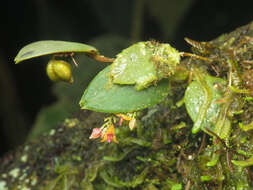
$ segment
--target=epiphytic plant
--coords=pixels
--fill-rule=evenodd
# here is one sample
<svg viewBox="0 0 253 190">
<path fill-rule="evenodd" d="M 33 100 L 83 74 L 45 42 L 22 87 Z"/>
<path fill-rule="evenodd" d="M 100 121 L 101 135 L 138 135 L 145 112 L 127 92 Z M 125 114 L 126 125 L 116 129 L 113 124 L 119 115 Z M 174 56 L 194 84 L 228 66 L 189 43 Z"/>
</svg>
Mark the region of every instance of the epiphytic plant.
<svg viewBox="0 0 253 190">
<path fill-rule="evenodd" d="M 187 111 L 194 123 L 192 130 L 193 133 L 197 133 L 200 129 L 211 135 L 215 134 L 223 140 L 227 140 L 230 132 L 231 123 L 227 116 L 231 101 L 225 104 L 217 103 L 220 99 L 225 98 L 230 96 L 227 87 L 226 81 L 221 78 L 214 77 L 209 75 L 205 68 L 200 69 L 188 64 L 181 64 L 180 60 L 182 56 L 188 56 L 198 59 L 206 65 L 210 64 L 210 59 L 194 54 L 179 52 L 168 44 L 164 44 L 153 41 L 140 42 L 133 45 L 119 53 L 115 59 L 105 57 L 99 54 L 97 49 L 88 45 L 79 43 L 59 41 L 39 41 L 28 45 L 21 49 L 15 59 L 16 63 L 40 56 L 47 55 L 51 55 L 52 57 L 47 66 L 47 73 L 50 79 L 54 81 L 63 81 L 72 83 L 73 79 L 70 65 L 66 61 L 60 60 L 67 56 L 71 57 L 76 66 L 78 66 L 73 56 L 77 53 L 83 53 L 96 60 L 102 62 L 112 62 L 112 64 L 103 69 L 93 80 L 85 91 L 80 101 L 81 108 L 101 112 L 111 113 L 114 115 L 105 119 L 105 123 L 102 127 L 94 129 L 90 137 L 92 139 L 100 137 L 102 142 L 117 142 L 115 134 L 114 125 L 117 119 L 120 118 L 120 126 L 124 119 L 129 122 L 130 130 L 136 126 L 136 112 L 145 108 L 150 107 L 162 101 L 168 94 L 171 90 L 171 84 L 177 82 L 188 80 L 188 86 L 186 90 L 184 100 Z M 203 53 L 203 55 L 208 54 L 208 44 L 196 42 L 189 39 L 185 40 Z M 221 130 L 222 128 L 227 130 Z"/>
</svg>

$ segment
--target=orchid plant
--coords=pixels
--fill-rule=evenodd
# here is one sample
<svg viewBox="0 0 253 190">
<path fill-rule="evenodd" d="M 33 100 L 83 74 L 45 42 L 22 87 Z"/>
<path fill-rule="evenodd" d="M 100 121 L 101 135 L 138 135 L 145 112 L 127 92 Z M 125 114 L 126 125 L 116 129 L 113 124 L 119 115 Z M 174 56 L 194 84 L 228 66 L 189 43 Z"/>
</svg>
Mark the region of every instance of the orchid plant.
<svg viewBox="0 0 253 190">
<path fill-rule="evenodd" d="M 100 112 L 111 113 L 113 116 L 105 118 L 104 123 L 100 128 L 94 128 L 92 133 L 89 139 L 95 139 L 100 138 L 102 142 L 118 142 L 115 133 L 115 126 L 118 121 L 121 126 L 123 122 L 127 122 L 131 131 L 136 127 L 137 113 L 139 111 L 157 104 L 166 98 L 171 90 L 171 85 L 173 82 L 188 81 L 188 86 L 185 93 L 184 102 L 189 115 L 194 123 L 192 132 L 197 133 L 200 129 L 212 136 L 216 136 L 224 140 L 227 139 L 230 133 L 231 124 L 225 113 L 224 105 L 215 103 L 226 95 L 228 87 L 224 79 L 211 76 L 204 70 L 201 70 L 191 65 L 181 64 L 181 57 L 188 56 L 199 60 L 205 64 L 209 64 L 211 60 L 208 58 L 193 54 L 178 51 L 168 44 L 154 41 L 140 42 L 133 45 L 125 49 L 114 58 L 109 58 L 101 55 L 96 48 L 82 43 L 59 41 L 39 41 L 27 45 L 21 49 L 15 59 L 16 64 L 29 59 L 41 56 L 50 55 L 51 57 L 46 69 L 50 79 L 56 82 L 61 81 L 72 83 L 74 82 L 70 64 L 63 59 L 69 56 L 73 61 L 74 65 L 79 66 L 73 57 L 79 53 L 84 53 L 89 57 L 98 61 L 112 63 L 97 74 L 85 91 L 80 101 L 80 108 Z M 187 38 L 186 41 L 196 48 L 202 49 L 206 48 L 205 43 L 196 42 Z M 227 130 L 221 130 L 225 126 Z"/>
</svg>

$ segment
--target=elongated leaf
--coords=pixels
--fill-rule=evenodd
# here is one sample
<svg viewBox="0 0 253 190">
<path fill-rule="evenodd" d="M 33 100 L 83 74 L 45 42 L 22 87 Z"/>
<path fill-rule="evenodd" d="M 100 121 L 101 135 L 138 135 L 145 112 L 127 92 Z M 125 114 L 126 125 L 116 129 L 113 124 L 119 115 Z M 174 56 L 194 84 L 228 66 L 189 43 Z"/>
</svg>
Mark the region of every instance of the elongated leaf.
<svg viewBox="0 0 253 190">
<path fill-rule="evenodd" d="M 110 76 L 110 72 L 111 66 L 108 66 L 97 75 L 93 80 L 85 91 L 80 101 L 80 105 L 82 109 L 87 109 L 100 112 L 117 113 L 122 113 L 138 111 L 143 109 L 154 105 L 158 103 L 166 97 L 170 89 L 168 80 L 163 80 L 158 83 L 157 86 L 153 86 L 140 91 L 137 91 L 133 85 L 117 85 L 112 83 Z"/>
<path fill-rule="evenodd" d="M 242 161 L 237 160 L 239 161 L 236 160 L 232 160 L 232 163 L 238 166 L 245 167 L 252 166 L 253 164 L 253 156 L 250 157 L 250 158 L 246 160 L 240 160 Z"/>
<path fill-rule="evenodd" d="M 90 54 L 98 53 L 97 49 L 91 46 L 84 44 L 75 42 L 59 41 L 47 40 L 45 41 L 39 41 L 31 43 L 23 47 L 15 58 L 15 62 L 18 63 L 25 60 L 45 55 L 53 54 L 66 53 L 92 53 Z"/>
</svg>

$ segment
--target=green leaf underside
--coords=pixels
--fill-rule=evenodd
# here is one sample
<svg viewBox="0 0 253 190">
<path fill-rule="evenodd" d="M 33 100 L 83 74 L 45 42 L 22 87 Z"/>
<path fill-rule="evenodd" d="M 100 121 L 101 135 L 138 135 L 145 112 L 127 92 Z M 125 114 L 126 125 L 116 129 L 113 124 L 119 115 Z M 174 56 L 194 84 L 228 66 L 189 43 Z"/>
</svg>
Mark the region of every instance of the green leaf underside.
<svg viewBox="0 0 253 190">
<path fill-rule="evenodd" d="M 168 80 L 163 80 L 158 83 L 157 86 L 153 86 L 140 91 L 137 91 L 133 85 L 119 85 L 113 84 L 110 77 L 110 73 L 111 65 L 100 72 L 93 80 L 85 91 L 80 101 L 80 105 L 82 109 L 86 109 L 100 112 L 115 113 L 124 113 L 137 111 L 155 105 L 161 101 L 167 96 L 170 89 Z"/>
<path fill-rule="evenodd" d="M 111 68 L 112 68 L 111 73 L 113 77 L 113 82 L 117 84 L 136 84 L 144 85 L 144 86 L 150 82 L 151 82 L 158 79 L 157 77 L 155 65 L 151 60 L 152 56 L 152 50 L 146 46 L 144 42 L 140 42 L 131 46 L 118 55 Z"/>
<path fill-rule="evenodd" d="M 97 49 L 91 46 L 85 44 L 74 42 L 60 41 L 46 40 L 44 41 L 39 41 L 31 43 L 23 47 L 15 58 L 15 62 L 18 63 L 22 61 L 41 56 L 46 55 L 54 54 L 69 53 L 90 53 L 95 54 L 93 53 L 98 53 Z"/>
<path fill-rule="evenodd" d="M 140 42 L 129 47 L 121 52 L 117 57 L 113 63 L 111 69 L 111 75 L 113 79 L 113 83 L 118 84 L 135 84 L 136 90 L 141 90 L 155 84 L 162 79 L 174 74 L 175 66 L 180 62 L 180 56 L 179 52 L 168 44 L 161 44 L 157 42 L 151 41 L 145 42 Z"/>
<path fill-rule="evenodd" d="M 185 105 L 188 113 L 193 121 L 196 122 L 198 118 L 199 112 L 201 108 L 202 105 L 206 103 L 206 101 L 207 97 L 206 97 L 204 89 L 198 81 L 193 81 L 187 88 L 186 92 L 185 93 Z M 207 109 L 204 121 L 202 123 L 201 128 L 206 127 L 213 129 L 214 125 L 216 123 L 220 110 L 221 106 L 222 105 L 216 102 L 217 100 L 222 98 L 222 97 L 221 93 L 216 89 L 218 88 L 214 88 L 214 84 L 218 84 L 220 83 L 224 84 L 224 81 L 225 80 L 207 75 L 206 74 L 205 79 L 208 88 L 210 88 L 212 93 L 211 98 L 212 98 L 211 103 L 208 109 Z"/>
</svg>

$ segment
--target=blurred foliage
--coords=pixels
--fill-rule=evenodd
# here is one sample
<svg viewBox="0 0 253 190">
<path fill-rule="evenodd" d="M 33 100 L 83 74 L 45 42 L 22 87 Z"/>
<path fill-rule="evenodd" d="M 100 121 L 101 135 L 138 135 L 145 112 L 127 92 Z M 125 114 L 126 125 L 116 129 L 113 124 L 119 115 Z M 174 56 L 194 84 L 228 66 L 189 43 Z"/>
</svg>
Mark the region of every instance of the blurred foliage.
<svg viewBox="0 0 253 190">
<path fill-rule="evenodd" d="M 96 0 L 92 0 L 94 1 L 90 1 L 96 15 L 98 19 L 98 21 L 105 30 L 108 31 L 112 32 L 119 35 L 125 36 L 129 36 L 129 31 L 131 31 L 131 26 L 134 19 L 132 13 L 133 15 L 133 8 L 134 4 L 141 0 L 131 0 L 125 1 L 111 0 L 110 2 L 106 1 Z"/>
<path fill-rule="evenodd" d="M 147 3 L 150 13 L 155 19 L 159 25 L 161 29 L 162 33 L 162 38 L 165 40 L 172 40 L 176 31 L 181 23 L 182 19 L 186 14 L 186 13 L 194 2 L 193 0 L 179 0 L 181 1 L 176 0 L 172 0 L 168 1 L 160 0 L 152 1 L 154 0 L 148 0 Z"/>
</svg>

